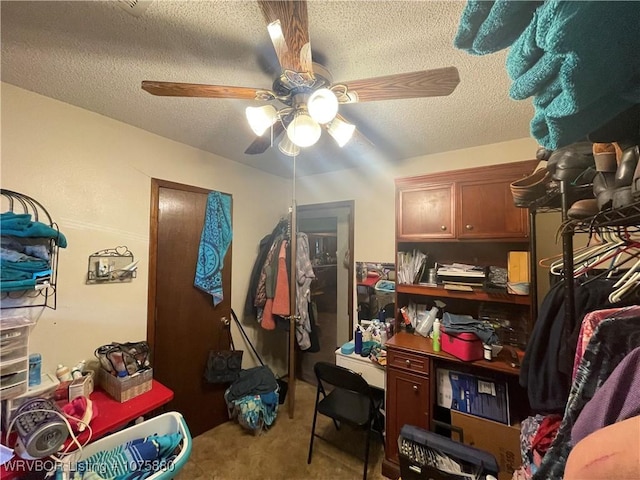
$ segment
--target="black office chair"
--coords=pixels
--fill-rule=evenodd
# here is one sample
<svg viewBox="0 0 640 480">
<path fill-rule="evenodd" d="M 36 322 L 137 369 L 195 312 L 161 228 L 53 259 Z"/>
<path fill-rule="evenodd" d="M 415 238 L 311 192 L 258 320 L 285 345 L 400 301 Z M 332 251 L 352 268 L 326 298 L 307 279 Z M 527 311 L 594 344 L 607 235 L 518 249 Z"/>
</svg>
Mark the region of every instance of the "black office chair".
<svg viewBox="0 0 640 480">
<path fill-rule="evenodd" d="M 366 480 L 367 474 L 370 439 L 374 427 L 379 427 L 381 436 L 384 443 L 382 432 L 384 423 L 381 409 L 383 402 L 383 395 L 376 396 L 373 389 L 369 386 L 362 376 L 351 370 L 326 362 L 317 362 L 314 366 L 314 371 L 318 381 L 313 421 L 308 458 L 308 464 L 311 464 L 314 437 L 324 438 L 315 433 L 316 422 L 318 413 L 331 418 L 338 430 L 341 422 L 363 429 L 367 429 L 363 479 Z M 335 387 L 329 391 L 327 387 Z"/>
</svg>

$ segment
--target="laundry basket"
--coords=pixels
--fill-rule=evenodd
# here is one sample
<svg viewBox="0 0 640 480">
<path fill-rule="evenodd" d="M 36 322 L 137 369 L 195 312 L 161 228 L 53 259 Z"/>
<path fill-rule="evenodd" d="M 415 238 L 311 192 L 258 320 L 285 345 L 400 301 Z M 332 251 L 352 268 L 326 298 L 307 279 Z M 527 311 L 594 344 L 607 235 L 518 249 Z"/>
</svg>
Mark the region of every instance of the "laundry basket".
<svg viewBox="0 0 640 480">
<path fill-rule="evenodd" d="M 101 451 L 109 451 L 129 441 L 155 434 L 164 435 L 180 432 L 182 436 L 181 450 L 170 466 L 151 475 L 146 479 L 163 480 L 168 480 L 172 478 L 180 471 L 187 461 L 190 455 L 192 447 L 192 439 L 188 427 L 181 414 L 177 412 L 167 412 L 138 424 L 122 430 L 91 443 L 83 448 L 82 452 L 77 452 L 72 460 L 72 464 L 82 461 Z"/>
</svg>

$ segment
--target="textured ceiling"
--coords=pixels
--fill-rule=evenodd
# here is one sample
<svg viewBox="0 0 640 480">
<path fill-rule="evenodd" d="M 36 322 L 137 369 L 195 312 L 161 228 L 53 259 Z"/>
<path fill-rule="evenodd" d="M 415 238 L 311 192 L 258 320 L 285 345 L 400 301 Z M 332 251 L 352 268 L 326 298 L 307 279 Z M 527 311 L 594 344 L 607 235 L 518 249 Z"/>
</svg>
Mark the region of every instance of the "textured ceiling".
<svg viewBox="0 0 640 480">
<path fill-rule="evenodd" d="M 257 2 L 231 1 L 153 1 L 140 18 L 132 16 L 114 2 L 87 1 L 1 2 L 2 80 L 9 83 L 121 121 L 174 140 L 283 177 L 291 176 L 292 159 L 271 147 L 262 155 L 244 155 L 245 148 L 255 139 L 244 118 L 244 107 L 259 103 L 245 100 L 156 97 L 139 88 L 143 80 L 169 81 L 253 87 L 270 89 L 278 66 Z M 296 162 L 296 175 L 306 175 L 366 165 L 379 161 L 397 162 L 410 157 L 526 137 L 532 112 L 530 102 L 514 102 L 507 97 L 509 82 L 504 66 L 504 53 L 475 58 L 451 46 L 464 2 L 310 1 L 308 6 L 310 37 L 314 61 L 325 64 L 337 82 L 456 65 L 462 82 L 449 97 L 381 101 L 341 106 L 341 112 L 372 142 L 352 141 L 341 150 L 325 132 L 316 146 L 303 150 Z"/>
</svg>

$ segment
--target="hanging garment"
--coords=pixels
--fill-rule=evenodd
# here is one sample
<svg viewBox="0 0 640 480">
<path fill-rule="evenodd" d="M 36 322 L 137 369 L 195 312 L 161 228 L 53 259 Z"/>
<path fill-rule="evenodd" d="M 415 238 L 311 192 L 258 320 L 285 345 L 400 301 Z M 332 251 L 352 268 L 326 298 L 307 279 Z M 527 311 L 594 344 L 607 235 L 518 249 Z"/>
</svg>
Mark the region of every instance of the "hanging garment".
<svg viewBox="0 0 640 480">
<path fill-rule="evenodd" d="M 519 381 L 520 385 L 526 388 L 531 408 L 534 412 L 560 413 L 564 411 L 571 384 L 571 375 L 578 333 L 581 325 L 581 320 L 586 313 L 609 306 L 608 297 L 611 283 L 605 279 L 599 279 L 585 285 L 575 282 L 574 290 L 575 302 L 574 315 L 569 318 L 565 318 L 564 290 L 561 282 L 553 286 L 544 298 L 527 346 L 521 367 Z"/>
<path fill-rule="evenodd" d="M 311 299 L 311 293 L 310 289 L 311 283 L 315 276 L 310 259 L 308 237 L 305 233 L 299 232 L 297 236 L 296 273 L 296 280 L 297 284 L 296 293 L 296 339 L 301 350 L 306 350 L 310 348 L 311 344 L 309 334 L 311 330 L 309 315 L 309 303 Z"/>
<path fill-rule="evenodd" d="M 267 255 L 277 235 L 282 234 L 286 232 L 288 222 L 285 220 L 281 220 L 271 233 L 262 238 L 259 244 L 259 248 L 257 257 L 254 263 L 250 277 L 249 287 L 247 292 L 247 296 L 245 302 L 245 313 L 247 314 L 251 313 L 256 314 L 256 295 L 263 266 L 267 257 Z"/>
<path fill-rule="evenodd" d="M 277 272 L 275 283 L 275 291 L 272 310 L 274 315 L 288 316 L 290 313 L 290 302 L 289 279 L 287 268 L 286 255 L 287 253 L 288 243 L 285 239 L 281 244 L 281 245 L 278 257 Z"/>
<path fill-rule="evenodd" d="M 214 306 L 219 304 L 223 299 L 222 282 L 222 271 L 224 258 L 232 238 L 231 209 L 231 196 L 216 192 L 210 192 L 208 196 L 204 222 L 199 249 L 195 280 L 194 285 L 204 291 L 212 295 Z"/>
<path fill-rule="evenodd" d="M 574 446 L 581 440 L 598 429 L 640 414 L 640 346 L 632 351 L 620 362 L 607 379 L 596 392 L 591 400 L 586 404 L 576 420 L 571 432 L 571 441 Z M 636 321 L 640 318 L 636 315 Z"/>
<path fill-rule="evenodd" d="M 575 381 L 572 386 L 560 428 L 556 437 L 544 458 L 540 467 L 533 476 L 533 480 L 549 480 L 562 479 L 567 458 L 572 448 L 571 439 L 571 431 L 579 415 L 585 406 L 593 397 L 599 386 L 603 384 L 622 360 L 631 352 L 640 345 L 640 318 L 626 318 L 625 319 L 605 320 L 597 327 L 584 353 Z"/>
<path fill-rule="evenodd" d="M 609 319 L 633 317 L 640 317 L 640 306 L 629 306 L 629 307 L 600 310 L 588 313 L 583 319 L 577 341 L 573 368 L 572 381 L 575 379 L 579 365 L 585 350 L 597 326 L 605 319 Z"/>
</svg>

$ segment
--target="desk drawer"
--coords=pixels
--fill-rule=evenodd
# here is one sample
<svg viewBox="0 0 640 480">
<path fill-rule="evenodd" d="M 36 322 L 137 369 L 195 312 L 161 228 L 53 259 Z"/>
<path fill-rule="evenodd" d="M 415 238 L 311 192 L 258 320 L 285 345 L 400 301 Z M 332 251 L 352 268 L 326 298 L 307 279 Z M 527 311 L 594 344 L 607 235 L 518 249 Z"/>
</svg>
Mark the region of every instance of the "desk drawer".
<svg viewBox="0 0 640 480">
<path fill-rule="evenodd" d="M 398 351 L 394 349 L 389 349 L 387 353 L 387 366 L 389 366 L 428 376 L 429 372 L 429 359 L 425 356 L 420 355 L 403 351 Z"/>
<path fill-rule="evenodd" d="M 350 369 L 359 374 L 366 380 L 370 386 L 385 390 L 385 370 L 372 363 L 368 358 L 364 357 L 357 358 L 340 354 L 336 354 L 336 364 L 339 366 Z"/>
</svg>

